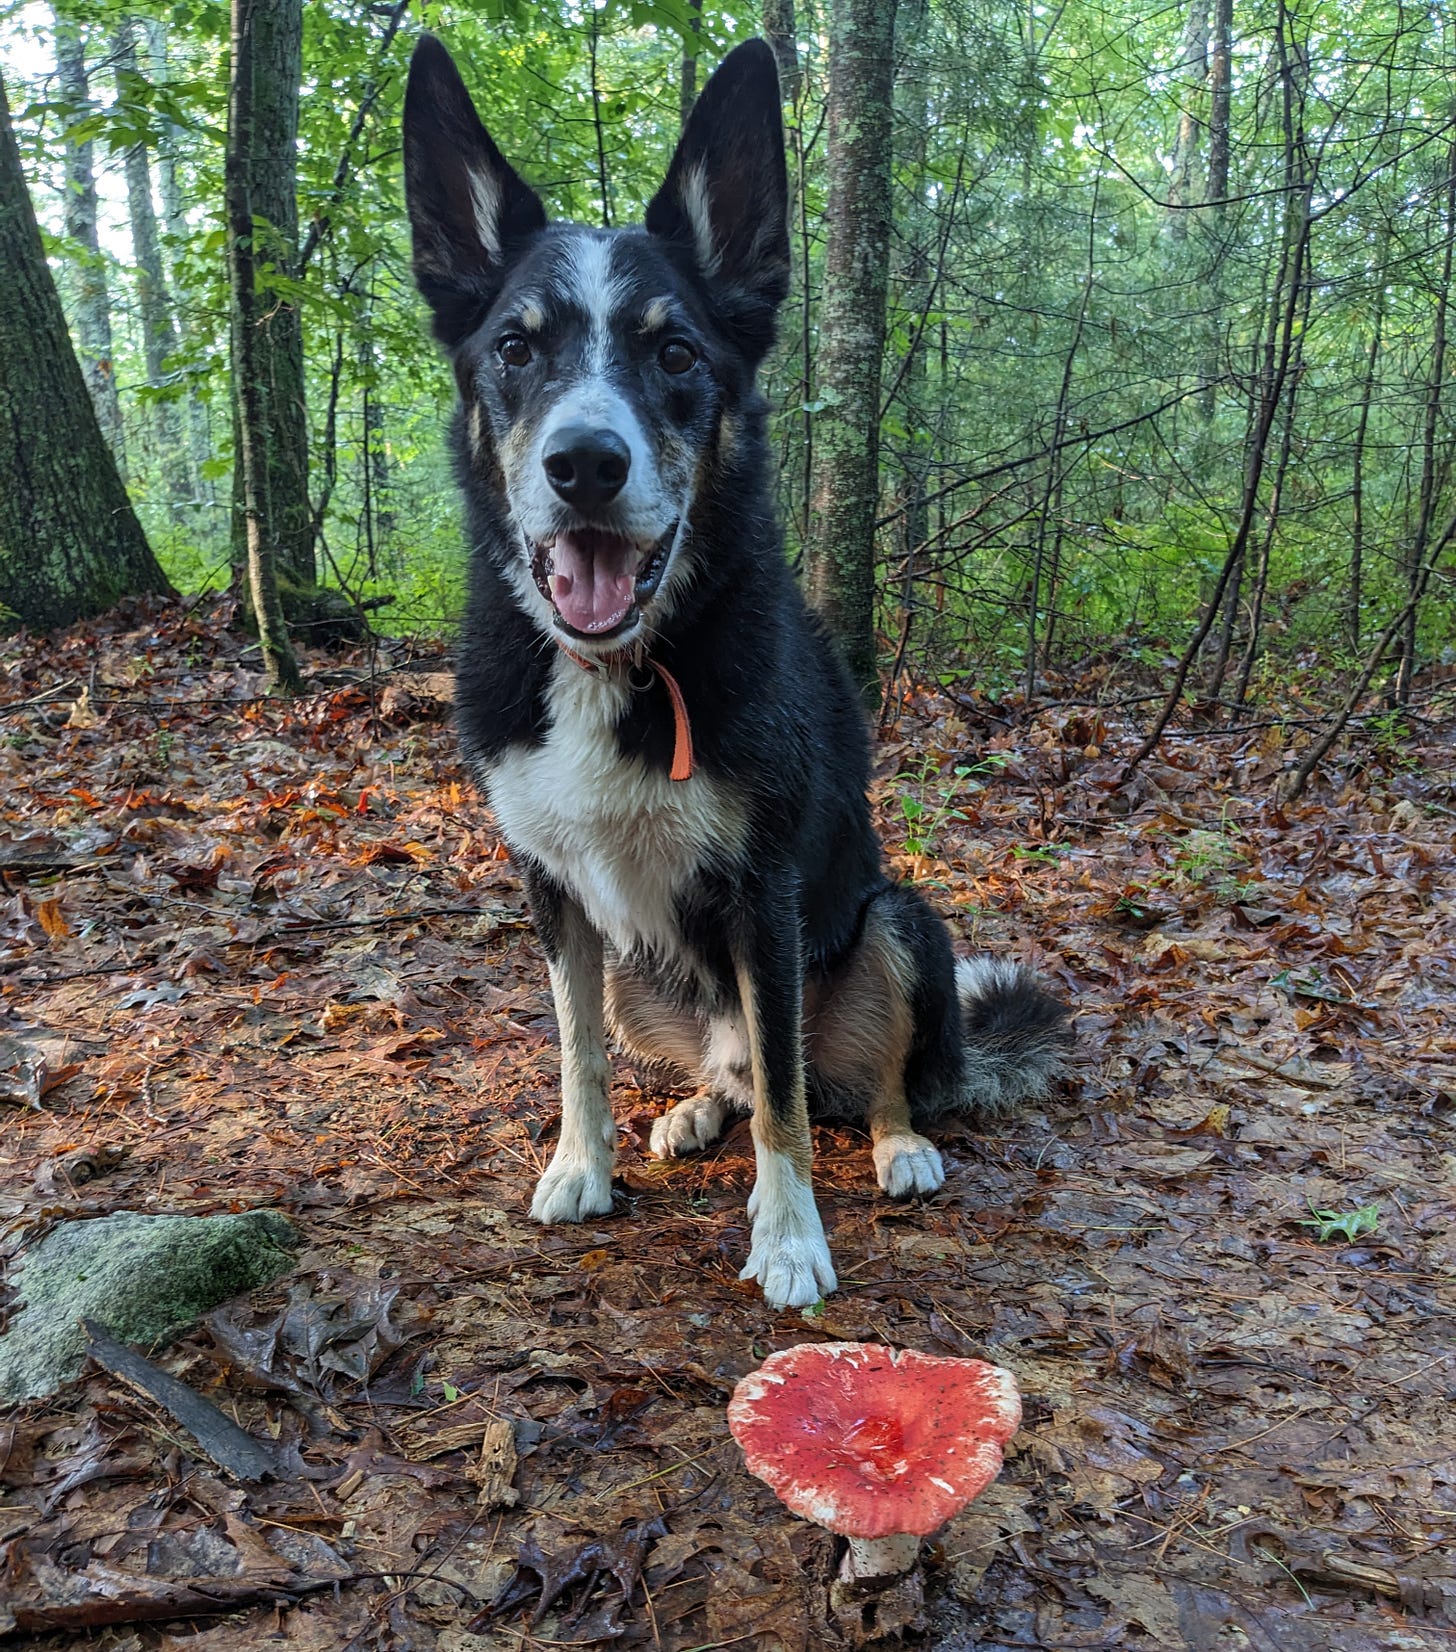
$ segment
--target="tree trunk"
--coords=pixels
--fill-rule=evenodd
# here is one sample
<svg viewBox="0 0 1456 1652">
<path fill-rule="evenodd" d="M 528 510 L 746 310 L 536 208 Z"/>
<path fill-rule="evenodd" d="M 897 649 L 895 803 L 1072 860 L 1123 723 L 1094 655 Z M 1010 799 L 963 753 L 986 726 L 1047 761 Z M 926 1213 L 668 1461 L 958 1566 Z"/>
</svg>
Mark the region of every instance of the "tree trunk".
<svg viewBox="0 0 1456 1652">
<path fill-rule="evenodd" d="M 35 629 L 46 629 L 102 612 L 126 594 L 171 591 L 134 513 L 94 409 L 67 328 L 26 185 L 3 86 L 0 81 L 0 266 L 6 277 L 0 284 L 0 619 L 14 617 Z"/>
<path fill-rule="evenodd" d="M 270 475 L 264 438 L 266 353 L 257 312 L 254 205 L 250 197 L 249 179 L 255 174 L 254 153 L 261 136 L 254 123 L 257 58 L 256 12 L 272 10 L 272 0 L 231 0 L 231 53 L 225 183 L 229 238 L 229 267 L 238 398 L 238 461 L 247 547 L 247 578 L 270 692 L 296 693 L 302 684 L 284 620 L 275 567 L 278 537 L 271 510 Z"/>
<path fill-rule="evenodd" d="M 185 289 L 179 274 L 175 249 L 184 244 L 188 229 L 185 201 L 178 160 L 184 134 L 179 124 L 163 119 L 166 135 L 158 151 L 158 178 L 164 230 L 171 250 L 167 272 L 180 344 L 194 360 L 198 329 L 187 305 L 178 299 Z M 200 505 L 217 506 L 216 483 L 206 477 L 203 469 L 213 454 L 208 410 L 194 382 L 190 381 L 184 405 L 194 498 Z M 151 17 L 144 22 L 150 76 L 156 84 L 166 87 L 172 78 L 166 22 Z"/>
<path fill-rule="evenodd" d="M 261 453 L 272 532 L 277 550 L 279 579 L 301 611 L 310 605 L 316 579 L 313 515 L 309 499 L 309 461 L 302 327 L 297 302 L 272 291 L 257 318 L 257 333 L 247 353 L 234 333 L 234 380 L 240 377 L 244 352 L 257 363 L 252 385 L 261 413 L 250 434 Z M 257 6 L 251 25 L 254 35 L 253 143 L 245 162 L 247 194 L 253 216 L 270 227 L 259 226 L 254 261 L 265 290 L 272 271 L 289 280 L 297 274 L 298 218 L 296 191 L 298 106 L 302 67 L 301 0 L 270 0 Z M 238 496 L 243 496 L 241 452 L 236 459 Z M 246 505 L 241 535 L 246 542 Z"/>
<path fill-rule="evenodd" d="M 1361 611 L 1363 596 L 1365 533 L 1364 491 L 1365 485 L 1365 454 L 1377 372 L 1382 348 L 1386 309 L 1387 269 L 1392 230 L 1388 221 L 1381 235 L 1375 263 L 1375 309 L 1362 386 L 1360 408 L 1352 459 L 1351 513 L 1351 548 L 1347 610 L 1347 627 L 1352 648 L 1359 649 L 1361 637 Z"/>
<path fill-rule="evenodd" d="M 1205 205 L 1211 208 L 1210 228 L 1213 245 L 1207 284 L 1209 293 L 1208 314 L 1205 322 L 1201 376 L 1203 389 L 1197 404 L 1205 435 L 1213 422 L 1216 409 L 1216 386 L 1223 347 L 1224 267 L 1227 250 L 1227 205 L 1231 160 L 1231 76 L 1233 0 L 1214 0 L 1214 18 L 1209 54 L 1209 154 Z"/>
<path fill-rule="evenodd" d="M 690 23 L 694 32 L 692 46 L 685 43 L 681 60 L 679 96 L 680 110 L 680 129 L 685 127 L 696 97 L 698 56 L 697 33 L 701 26 L 702 16 L 700 0 L 694 0 L 689 13 Z"/>
<path fill-rule="evenodd" d="M 66 234 L 85 250 L 72 286 L 75 319 L 82 370 L 104 436 L 112 450 L 120 474 L 125 478 L 125 449 L 123 424 L 114 371 L 112 331 L 106 265 L 100 249 L 97 226 L 98 212 L 91 139 L 79 141 L 65 137 L 65 192 L 64 221 Z M 70 108 L 67 126 L 89 114 L 91 107 L 83 43 L 78 26 L 55 12 L 55 32 L 58 86 Z"/>
<path fill-rule="evenodd" d="M 1076 358 L 1080 349 L 1096 279 L 1097 221 L 1101 177 L 1094 180 L 1088 223 L 1086 265 L 1078 310 L 1064 361 L 1047 460 L 1047 475 L 1037 514 L 1037 525 L 1033 551 L 1024 666 L 1024 696 L 1029 706 L 1036 691 L 1037 641 L 1041 588 L 1046 577 L 1047 537 L 1052 520 L 1054 501 L 1059 497 L 1065 473 L 1062 446 L 1068 423 Z"/>
<path fill-rule="evenodd" d="M 1231 147 L 1231 72 L 1233 0 L 1215 0 L 1213 28 L 1208 57 L 1209 113 L 1209 154 L 1206 204 L 1222 205 L 1228 197 Z"/>
<path fill-rule="evenodd" d="M 1439 472 L 1445 467 L 1438 449 L 1438 433 L 1441 427 L 1448 337 L 1448 322 L 1456 232 L 1456 142 L 1447 149 L 1442 212 L 1440 222 L 1444 243 L 1436 286 L 1431 353 L 1422 430 L 1422 459 L 1416 520 L 1405 557 L 1408 611 L 1402 630 L 1395 694 L 1398 705 L 1408 705 L 1416 665 L 1419 600 L 1424 581 L 1422 572 L 1440 485 Z"/>
<path fill-rule="evenodd" d="M 816 420 L 810 529 L 805 560 L 809 597 L 838 634 L 851 675 L 868 700 L 875 698 L 876 664 L 874 614 L 879 418 L 891 209 L 892 111 L 894 0 L 843 0 L 831 10 L 826 249 L 818 348 L 818 400 L 824 405 Z"/>
<path fill-rule="evenodd" d="M 928 478 L 933 448 L 929 407 L 926 332 L 935 289 L 932 262 L 936 227 L 926 199 L 928 138 L 931 122 L 929 87 L 930 68 L 928 0 L 908 0 L 898 7 L 899 117 L 900 167 L 909 187 L 899 226 L 904 263 L 896 281 L 897 302 L 906 336 L 904 351 L 882 412 L 898 402 L 905 434 L 899 483 L 901 522 L 901 618 L 895 666 L 886 689 L 888 709 L 914 625 L 918 552 L 929 536 Z"/>
<path fill-rule="evenodd" d="M 1198 113 L 1200 101 L 1204 98 L 1209 74 L 1209 0 L 1191 0 L 1180 55 L 1181 105 L 1173 151 L 1169 194 L 1170 208 L 1168 230 L 1174 241 L 1184 241 L 1188 226 L 1188 208 L 1194 204 L 1196 195 L 1194 180 L 1202 123 Z"/>
<path fill-rule="evenodd" d="M 800 91 L 800 76 L 797 52 L 794 0 L 765 0 L 763 15 L 763 27 L 765 36 L 774 53 L 779 75 L 781 95 L 786 103 L 797 104 Z"/>
<path fill-rule="evenodd" d="M 147 379 L 153 390 L 162 391 L 167 383 L 167 359 L 176 353 L 178 342 L 163 265 L 147 148 L 141 141 L 126 150 L 124 167 Z M 150 408 L 167 496 L 174 512 L 191 504 L 194 494 L 176 399 L 163 395 L 152 401 Z M 119 98 L 135 97 L 142 78 L 137 57 L 134 20 L 123 17 L 114 35 L 113 56 Z"/>
</svg>

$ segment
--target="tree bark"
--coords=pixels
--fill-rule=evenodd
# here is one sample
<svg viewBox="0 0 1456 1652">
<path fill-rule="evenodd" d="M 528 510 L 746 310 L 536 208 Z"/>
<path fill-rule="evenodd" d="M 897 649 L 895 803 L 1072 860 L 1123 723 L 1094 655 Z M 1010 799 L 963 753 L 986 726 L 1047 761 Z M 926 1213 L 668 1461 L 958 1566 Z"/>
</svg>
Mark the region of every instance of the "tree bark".
<svg viewBox="0 0 1456 1652">
<path fill-rule="evenodd" d="M 251 355 L 256 364 L 253 383 L 260 409 L 252 434 L 266 472 L 266 492 L 281 581 L 291 588 L 314 586 L 317 576 L 312 514 L 309 498 L 309 457 L 302 326 L 297 302 L 272 292 L 259 317 Z M 297 274 L 298 245 L 297 172 L 298 103 L 302 69 L 302 0 L 270 0 L 257 6 L 251 25 L 254 36 L 253 142 L 246 158 L 248 200 L 256 225 L 255 267 L 265 287 L 272 271 L 289 280 Z M 235 380 L 241 372 L 240 340 L 233 334 Z M 243 497 L 241 452 L 236 459 L 238 497 Z M 246 549 L 246 507 L 244 503 L 241 539 Z M 308 607 L 311 593 L 303 592 L 299 607 Z"/>
<path fill-rule="evenodd" d="M 894 0 L 844 0 L 831 9 L 825 275 L 822 292 L 818 357 L 818 399 L 822 406 L 816 418 L 810 524 L 805 561 L 809 597 L 837 634 L 853 679 L 869 701 L 875 699 L 875 526 L 878 498 L 879 409 L 891 216 L 892 109 Z"/>
<path fill-rule="evenodd" d="M 1200 101 L 1205 97 L 1209 71 L 1209 0 L 1190 0 L 1180 57 L 1182 100 L 1173 151 L 1169 196 L 1170 204 L 1168 231 L 1175 241 L 1185 240 L 1188 226 L 1188 209 L 1195 201 L 1194 177 L 1202 122 L 1199 117 Z"/>
<path fill-rule="evenodd" d="M 157 173 L 167 247 L 171 249 L 166 261 L 168 285 L 179 343 L 191 362 L 195 357 L 199 331 L 187 305 L 178 299 L 186 288 L 179 276 L 176 249 L 184 244 L 188 229 L 186 207 L 178 159 L 184 135 L 181 126 L 165 118 L 162 123 L 165 135 L 157 153 Z M 213 454 L 208 409 L 191 378 L 183 404 L 194 501 L 215 507 L 217 499 L 216 483 L 206 477 L 203 469 Z M 167 23 L 151 17 L 141 23 L 145 33 L 149 74 L 155 83 L 166 87 L 172 78 Z"/>
<path fill-rule="evenodd" d="M 1439 220 L 1444 243 L 1434 293 L 1435 301 L 1431 353 L 1422 426 L 1421 469 L 1416 520 L 1404 560 L 1407 583 L 1408 611 L 1401 633 L 1400 656 L 1395 687 L 1396 703 L 1408 706 L 1416 664 L 1420 592 L 1424 583 L 1422 572 L 1444 465 L 1437 438 L 1442 420 L 1448 337 L 1448 321 L 1453 269 L 1453 252 L 1456 248 L 1456 142 L 1447 149 L 1442 212 Z"/>
<path fill-rule="evenodd" d="M 229 265 L 238 398 L 238 462 L 247 548 L 247 579 L 270 692 L 296 693 L 302 685 L 284 619 L 276 573 L 278 535 L 271 508 L 270 474 L 264 437 L 266 356 L 256 300 L 255 215 L 249 183 L 256 170 L 253 159 L 260 135 L 254 123 L 257 68 L 256 13 L 272 10 L 272 0 L 231 0 L 231 56 L 225 182 L 230 245 Z"/>
<path fill-rule="evenodd" d="M 1208 71 L 1209 99 L 1209 154 L 1206 204 L 1221 205 L 1226 201 L 1229 185 L 1231 145 L 1231 56 L 1232 52 L 1233 0 L 1215 0 L 1212 36 L 1209 42 Z"/>
<path fill-rule="evenodd" d="M 112 450 L 120 474 L 125 478 L 126 464 L 124 430 L 114 371 L 112 331 L 106 265 L 99 245 L 97 194 L 94 173 L 94 146 L 90 139 L 78 141 L 68 134 L 65 139 L 65 189 L 64 222 L 66 234 L 85 250 L 72 286 L 75 320 L 82 370 L 104 436 Z M 71 111 L 68 123 L 84 118 L 91 109 L 84 48 L 78 25 L 58 12 L 54 12 L 58 86 Z"/>
<path fill-rule="evenodd" d="M 3 86 L 0 81 L 0 266 L 6 277 L 0 284 L 0 606 L 0 619 L 13 616 L 35 629 L 47 629 L 104 611 L 124 595 L 146 592 L 170 593 L 169 583 L 153 556 L 130 502 L 93 406 L 46 259 L 34 210 L 28 193 Z"/>
<path fill-rule="evenodd" d="M 1361 636 L 1365 549 L 1365 454 L 1377 372 L 1381 354 L 1386 311 L 1387 269 L 1392 230 L 1388 220 L 1381 235 L 1374 268 L 1375 306 L 1370 343 L 1366 355 L 1359 414 L 1352 457 L 1351 518 L 1351 547 L 1347 609 L 1347 625 L 1351 646 L 1358 649 Z"/>
<path fill-rule="evenodd" d="M 928 137 L 931 125 L 928 0 L 904 0 L 897 11 L 899 77 L 895 95 L 898 106 L 897 136 L 900 166 L 908 186 L 899 225 L 903 264 L 895 280 L 896 300 L 908 338 L 881 413 L 898 403 L 905 435 L 900 460 L 901 535 L 899 547 L 902 559 L 900 635 L 882 714 L 887 715 L 915 622 L 917 553 L 928 538 L 929 509 L 926 499 L 933 444 L 928 389 L 926 319 L 934 301 L 935 282 L 931 256 L 936 247 L 935 222 L 927 202 Z"/>
<path fill-rule="evenodd" d="M 698 60 L 697 35 L 702 19 L 701 5 L 695 1 L 690 8 L 690 19 L 694 32 L 693 44 L 689 47 L 685 42 L 680 65 L 679 108 L 680 116 L 680 129 L 685 127 L 696 97 Z"/>
<path fill-rule="evenodd" d="M 176 353 L 178 342 L 164 268 L 152 187 L 150 163 L 145 143 L 139 142 L 126 149 L 124 167 L 133 253 L 136 268 L 137 294 L 148 383 L 154 391 L 164 391 L 168 381 L 167 360 Z M 150 403 L 165 489 L 174 511 L 191 504 L 194 494 L 176 399 L 160 394 Z M 137 55 L 135 21 L 127 16 L 118 24 L 113 41 L 113 57 L 119 98 L 133 95 L 142 77 Z"/>
</svg>

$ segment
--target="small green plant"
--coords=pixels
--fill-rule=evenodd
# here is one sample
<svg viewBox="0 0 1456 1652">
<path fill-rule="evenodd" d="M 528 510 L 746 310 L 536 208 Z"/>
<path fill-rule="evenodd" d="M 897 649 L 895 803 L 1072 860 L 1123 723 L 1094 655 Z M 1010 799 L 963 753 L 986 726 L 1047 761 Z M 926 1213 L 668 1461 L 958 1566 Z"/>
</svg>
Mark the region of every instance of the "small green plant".
<svg viewBox="0 0 1456 1652">
<path fill-rule="evenodd" d="M 1174 846 L 1171 865 L 1149 881 L 1171 888 L 1208 890 L 1221 900 L 1236 901 L 1247 898 L 1253 885 L 1237 874 L 1247 866 L 1247 853 L 1238 841 L 1239 827 L 1225 815 L 1217 828 L 1195 828 Z"/>
<path fill-rule="evenodd" d="M 1317 1209 L 1311 1201 L 1309 1207 L 1312 1215 L 1308 1218 L 1299 1219 L 1298 1225 L 1314 1228 L 1316 1240 L 1322 1243 L 1338 1238 L 1352 1243 L 1360 1234 L 1376 1232 L 1380 1217 L 1379 1205 L 1372 1203 L 1344 1213 L 1328 1209 Z"/>
<path fill-rule="evenodd" d="M 1011 852 L 1015 858 L 1040 864 L 1056 865 L 1061 856 L 1069 852 L 1070 845 L 1052 843 L 1050 844 L 1012 844 Z"/>
<path fill-rule="evenodd" d="M 932 757 L 924 757 L 917 768 L 905 768 L 896 777 L 898 804 L 905 828 L 904 852 L 913 856 L 930 855 L 937 834 L 947 821 L 964 819 L 963 814 L 952 805 L 956 795 L 977 775 L 995 773 L 1005 766 L 1007 759 L 1003 754 L 993 752 L 976 764 L 955 766 L 948 774 L 942 773 Z"/>
<path fill-rule="evenodd" d="M 175 741 L 175 734 L 169 729 L 160 729 L 156 732 L 155 739 L 156 754 L 159 765 L 165 767 L 169 765 Z"/>
</svg>

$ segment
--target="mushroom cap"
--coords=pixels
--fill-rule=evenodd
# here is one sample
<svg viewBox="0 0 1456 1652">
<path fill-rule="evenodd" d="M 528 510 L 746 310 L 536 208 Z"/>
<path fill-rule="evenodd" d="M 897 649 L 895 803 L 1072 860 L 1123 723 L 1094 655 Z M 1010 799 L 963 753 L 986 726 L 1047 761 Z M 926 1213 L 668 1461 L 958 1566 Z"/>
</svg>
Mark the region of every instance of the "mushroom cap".
<svg viewBox="0 0 1456 1652">
<path fill-rule="evenodd" d="M 791 1511 L 843 1536 L 866 1538 L 934 1532 L 983 1491 L 1001 1470 L 1004 1444 L 1020 1426 L 1021 1404 L 1013 1376 L 1004 1369 L 981 1361 L 938 1357 L 866 1343 L 805 1344 L 777 1352 L 738 1383 L 726 1411 L 731 1432 L 744 1451 L 748 1469 L 766 1482 Z"/>
</svg>

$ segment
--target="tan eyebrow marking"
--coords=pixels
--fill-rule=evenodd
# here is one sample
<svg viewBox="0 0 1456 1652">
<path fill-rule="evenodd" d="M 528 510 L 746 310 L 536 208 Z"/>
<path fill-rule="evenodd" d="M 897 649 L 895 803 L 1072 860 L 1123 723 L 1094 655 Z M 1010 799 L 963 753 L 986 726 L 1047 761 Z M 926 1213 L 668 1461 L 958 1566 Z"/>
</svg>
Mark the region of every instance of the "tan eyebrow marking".
<svg viewBox="0 0 1456 1652">
<path fill-rule="evenodd" d="M 657 331 L 665 327 L 671 318 L 672 306 L 670 299 L 659 297 L 650 301 L 645 308 L 643 314 L 641 331 L 645 333 Z"/>
<path fill-rule="evenodd" d="M 541 307 L 528 299 L 519 306 L 518 313 L 521 324 L 529 331 L 538 332 L 544 327 L 545 315 Z"/>
</svg>

